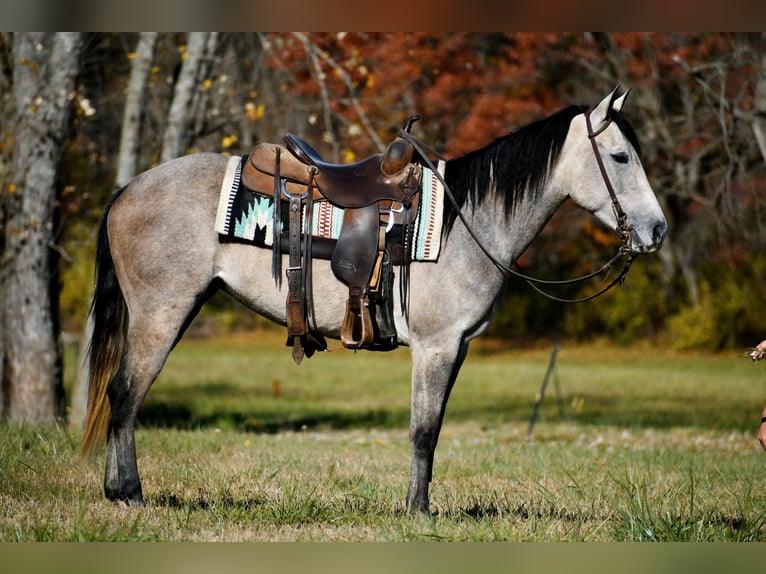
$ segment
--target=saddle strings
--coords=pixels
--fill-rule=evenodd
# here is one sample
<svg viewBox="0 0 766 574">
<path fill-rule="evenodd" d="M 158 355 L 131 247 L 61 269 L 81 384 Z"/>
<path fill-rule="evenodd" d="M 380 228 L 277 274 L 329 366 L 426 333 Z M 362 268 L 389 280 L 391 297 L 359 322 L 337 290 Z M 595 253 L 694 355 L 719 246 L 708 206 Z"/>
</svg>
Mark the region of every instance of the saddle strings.
<svg viewBox="0 0 766 574">
<path fill-rule="evenodd" d="M 409 297 L 410 275 L 410 269 L 412 244 L 414 240 L 414 225 L 409 221 L 405 219 L 405 223 L 402 230 L 402 260 L 400 268 L 399 280 L 400 302 L 400 307 L 405 317 L 406 322 L 409 323 Z"/>
<path fill-rule="evenodd" d="M 466 219 L 445 179 L 438 171 L 424 150 L 441 160 L 446 161 L 445 157 L 430 146 L 403 129 L 398 134 L 410 143 L 440 181 L 449 200 L 455 210 L 458 217 L 474 241 L 490 260 L 502 273 L 515 276 L 524 280 L 529 286 L 542 295 L 554 301 L 565 303 L 576 303 L 589 301 L 605 293 L 618 283 L 623 283 L 632 264 L 634 257 L 630 249 L 630 229 L 627 225 L 625 215 L 618 201 L 602 163 L 600 155 L 594 139 L 606 126 L 597 132 L 593 133 L 590 126 L 589 113 L 586 113 L 586 120 L 590 139 L 603 177 L 606 183 L 618 221 L 618 234 L 623 242 L 614 256 L 598 269 L 586 275 L 568 280 L 545 280 L 532 277 L 506 266 L 490 253 L 477 236 Z M 624 256 L 628 256 L 621 273 L 605 286 L 592 294 L 581 298 L 571 299 L 560 298 L 544 291 L 537 285 L 569 285 L 579 283 L 603 274 L 608 274 L 616 261 Z M 515 260 L 511 265 L 519 265 Z"/>
<path fill-rule="evenodd" d="M 317 331 L 313 293 L 313 273 L 312 232 L 311 228 L 313 220 L 313 191 L 317 169 L 313 165 L 309 169 L 309 180 L 307 188 L 304 223 L 304 238 L 302 268 L 303 266 L 302 279 L 302 286 L 303 298 L 306 303 L 307 315 L 307 320 L 311 329 Z"/>
<path fill-rule="evenodd" d="M 281 289 L 282 277 L 282 268 L 281 263 L 282 259 L 281 248 L 281 230 L 282 226 L 281 219 L 281 205 L 282 185 L 280 168 L 281 150 L 280 146 L 275 146 L 274 150 L 276 155 L 275 161 L 274 188 L 273 214 L 272 221 L 272 277 L 276 283 L 277 287 Z"/>
</svg>

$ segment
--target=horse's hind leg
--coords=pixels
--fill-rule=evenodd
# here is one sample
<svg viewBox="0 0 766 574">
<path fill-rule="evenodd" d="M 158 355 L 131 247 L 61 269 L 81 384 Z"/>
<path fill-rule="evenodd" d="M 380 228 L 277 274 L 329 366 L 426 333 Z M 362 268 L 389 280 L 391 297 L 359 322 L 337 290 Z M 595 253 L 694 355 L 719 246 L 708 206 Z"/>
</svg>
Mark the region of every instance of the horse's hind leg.
<svg viewBox="0 0 766 574">
<path fill-rule="evenodd" d="M 134 433 L 135 425 L 135 414 L 131 415 L 130 405 L 141 402 L 135 397 L 135 393 L 130 393 L 131 386 L 127 381 L 125 364 L 124 362 L 118 373 L 109 385 L 107 390 L 112 411 L 112 418 L 107 439 L 104 485 L 105 496 L 111 501 L 123 501 L 130 505 L 140 505 L 144 503 L 141 485 L 137 468 Z"/>
<path fill-rule="evenodd" d="M 144 504 L 140 478 L 137 467 L 134 431 L 138 412 L 150 387 L 158 375 L 175 341 L 185 317 L 170 317 L 144 314 L 142 318 L 131 318 L 128 336 L 127 351 L 118 373 L 110 383 L 107 390 L 112 416 L 107 442 L 104 487 L 105 496 L 111 500 L 124 502 L 132 506 Z"/>
</svg>

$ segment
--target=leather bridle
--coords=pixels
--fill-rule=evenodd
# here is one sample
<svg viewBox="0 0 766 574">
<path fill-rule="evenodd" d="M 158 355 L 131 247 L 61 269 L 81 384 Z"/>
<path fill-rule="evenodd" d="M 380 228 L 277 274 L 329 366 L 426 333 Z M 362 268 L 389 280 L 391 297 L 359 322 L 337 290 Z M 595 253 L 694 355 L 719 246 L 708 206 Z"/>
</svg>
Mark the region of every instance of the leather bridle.
<svg viewBox="0 0 766 574">
<path fill-rule="evenodd" d="M 618 199 L 604 165 L 601 154 L 594 139 L 607 128 L 613 119 L 608 116 L 604 125 L 597 131 L 593 131 L 590 119 L 591 110 L 584 114 L 588 135 L 601 175 L 610 197 L 617 223 L 616 231 L 621 241 L 616 255 L 598 269 L 586 275 L 568 280 L 545 280 L 532 277 L 505 265 L 490 253 L 477 236 L 467 221 L 447 183 L 428 157 L 423 148 L 441 160 L 446 160 L 443 156 L 405 130 L 400 131 L 399 135 L 411 143 L 421 157 L 443 185 L 444 191 L 469 234 L 494 265 L 503 273 L 523 279 L 536 291 L 552 300 L 567 303 L 577 303 L 591 300 L 605 293 L 618 283 L 622 284 L 636 255 L 631 250 L 631 228 L 627 223 L 627 217 Z M 560 298 L 544 291 L 540 286 L 559 286 L 576 284 L 610 272 L 614 263 L 625 256 L 625 262 L 621 271 L 612 281 L 594 293 L 581 298 L 571 299 Z"/>
<path fill-rule="evenodd" d="M 617 232 L 622 242 L 623 247 L 629 251 L 631 246 L 631 229 L 627 224 L 627 217 L 617 197 L 605 168 L 602 157 L 595 140 L 596 136 L 603 132 L 610 124 L 612 120 L 609 114 L 605 123 L 598 131 L 594 132 L 591 124 L 590 117 L 591 111 L 585 112 L 585 118 L 588 135 L 601 175 L 611 199 L 617 223 Z"/>
</svg>

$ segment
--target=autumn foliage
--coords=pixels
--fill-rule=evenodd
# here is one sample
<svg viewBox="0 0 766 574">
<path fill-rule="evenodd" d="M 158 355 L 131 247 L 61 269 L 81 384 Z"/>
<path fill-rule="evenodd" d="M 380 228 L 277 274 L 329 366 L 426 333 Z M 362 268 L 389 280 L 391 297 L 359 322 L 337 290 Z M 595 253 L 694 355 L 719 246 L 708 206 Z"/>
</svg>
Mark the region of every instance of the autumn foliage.
<svg viewBox="0 0 766 574">
<path fill-rule="evenodd" d="M 742 320 L 726 322 L 727 335 L 689 344 L 717 348 L 760 339 L 766 330 L 766 316 L 751 310 L 766 307 L 766 297 L 748 269 L 760 268 L 766 243 L 765 178 L 766 122 L 766 41 L 762 34 L 700 33 L 347 33 L 221 34 L 213 63 L 199 83 L 202 107 L 190 133 L 190 151 L 246 152 L 256 141 L 278 141 L 286 130 L 300 134 L 329 159 L 348 162 L 383 149 L 412 112 L 422 116 L 412 131 L 450 158 L 460 155 L 569 104 L 594 104 L 617 84 L 632 91 L 624 111 L 642 140 L 642 159 L 671 225 L 668 239 L 660 255 L 638 261 L 620 292 L 585 306 L 563 308 L 552 304 L 513 281 L 509 285 L 510 304 L 502 309 L 494 333 L 589 337 L 598 334 L 629 339 L 665 336 L 683 346 L 705 305 L 715 309 L 727 273 L 742 292 L 740 307 L 728 311 Z M 77 116 L 63 186 L 69 185 L 63 204 L 85 209 L 83 189 L 109 189 L 109 154 L 114 145 L 121 94 L 129 68 L 130 35 L 96 35 L 90 40 L 80 91 L 96 113 Z M 611 255 L 615 237 L 578 211 L 564 208 L 520 261 L 528 271 L 551 278 L 567 277 L 596 267 Z M 161 34 L 157 46 L 143 128 L 142 156 L 146 168 L 155 163 L 174 80 L 184 57 L 185 34 Z M 95 209 L 104 204 L 103 194 L 93 194 Z M 109 61 L 100 59 L 100 51 L 109 52 Z"/>
</svg>

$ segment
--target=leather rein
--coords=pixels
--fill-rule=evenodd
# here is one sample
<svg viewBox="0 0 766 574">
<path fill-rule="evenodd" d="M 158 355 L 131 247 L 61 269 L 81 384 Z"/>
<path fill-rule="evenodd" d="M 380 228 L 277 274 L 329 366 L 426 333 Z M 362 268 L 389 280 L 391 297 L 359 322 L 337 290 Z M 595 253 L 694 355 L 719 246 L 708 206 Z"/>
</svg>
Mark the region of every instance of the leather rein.
<svg viewBox="0 0 766 574">
<path fill-rule="evenodd" d="M 610 196 L 617 223 L 616 231 L 622 243 L 615 255 L 597 270 L 583 276 L 567 280 L 545 280 L 532 277 L 503 264 L 487 250 L 468 223 L 447 183 L 428 157 L 423 148 L 441 160 L 446 160 L 443 156 L 404 130 L 400 131 L 399 135 L 411 143 L 444 187 L 444 191 L 469 234 L 494 265 L 503 273 L 523 279 L 536 291 L 552 300 L 565 303 L 576 303 L 589 301 L 605 293 L 618 283 L 623 283 L 635 257 L 631 248 L 631 229 L 627 222 L 627 217 L 617 197 L 605 168 L 602 157 L 594 139 L 607 128 L 611 122 L 610 118 L 597 132 L 593 131 L 590 119 L 590 110 L 585 115 L 587 131 L 601 175 Z M 559 286 L 576 284 L 610 272 L 614 263 L 622 257 L 626 258 L 622 271 L 608 284 L 592 294 L 581 298 L 571 299 L 560 298 L 544 291 L 539 285 L 548 286 Z"/>
</svg>

